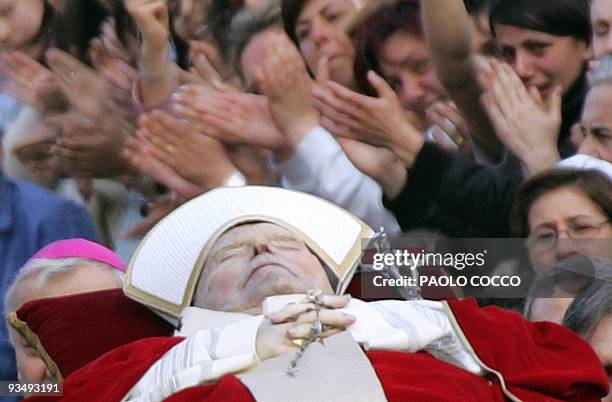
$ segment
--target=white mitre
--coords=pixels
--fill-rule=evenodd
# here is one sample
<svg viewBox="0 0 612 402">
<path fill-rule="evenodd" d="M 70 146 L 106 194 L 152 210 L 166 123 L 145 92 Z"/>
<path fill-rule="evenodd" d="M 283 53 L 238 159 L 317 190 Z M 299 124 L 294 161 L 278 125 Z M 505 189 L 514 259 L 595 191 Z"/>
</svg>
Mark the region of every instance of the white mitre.
<svg viewBox="0 0 612 402">
<path fill-rule="evenodd" d="M 229 229 L 237 225 L 250 222 L 270 222 L 283 227 L 302 240 L 321 259 L 328 269 L 328 275 L 336 294 L 342 294 L 346 289 L 361 259 L 361 240 L 371 237 L 374 233 L 372 229 L 352 214 L 332 203 L 312 195 L 275 187 L 247 186 L 218 188 L 200 196 L 181 206 L 162 220 L 148 233 L 135 252 L 130 262 L 123 290 L 127 296 L 159 312 L 175 324 L 183 310 L 190 305 L 197 282 L 210 250 L 218 238 Z"/>
</svg>

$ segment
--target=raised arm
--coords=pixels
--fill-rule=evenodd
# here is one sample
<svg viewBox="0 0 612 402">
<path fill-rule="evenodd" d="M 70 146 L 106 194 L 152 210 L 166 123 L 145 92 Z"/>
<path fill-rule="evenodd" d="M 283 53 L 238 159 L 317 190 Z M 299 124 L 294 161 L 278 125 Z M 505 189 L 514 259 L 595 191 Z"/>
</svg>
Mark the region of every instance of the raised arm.
<svg viewBox="0 0 612 402">
<path fill-rule="evenodd" d="M 167 0 L 127 0 L 126 5 L 127 10 L 135 21 L 142 36 L 139 77 L 140 81 L 140 97 L 143 104 L 148 105 L 155 104 L 163 100 L 175 89 L 179 69 L 169 56 L 169 48 L 170 32 Z"/>
<path fill-rule="evenodd" d="M 464 118 L 476 143 L 490 160 L 499 161 L 503 154 L 504 148 L 502 143 L 495 137 L 495 131 L 479 101 L 483 89 L 477 80 L 476 55 L 472 52 L 470 30 L 470 19 L 462 0 L 429 0 L 421 2 L 423 29 L 432 55 L 432 59 L 438 75 L 449 95 L 456 104 Z"/>
</svg>

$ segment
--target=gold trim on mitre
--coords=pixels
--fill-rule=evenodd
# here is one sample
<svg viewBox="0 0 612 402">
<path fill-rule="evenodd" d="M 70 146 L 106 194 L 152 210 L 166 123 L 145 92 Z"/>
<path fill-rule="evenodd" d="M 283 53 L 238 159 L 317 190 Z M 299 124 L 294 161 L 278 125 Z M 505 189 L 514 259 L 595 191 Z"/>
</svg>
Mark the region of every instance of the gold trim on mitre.
<svg viewBox="0 0 612 402">
<path fill-rule="evenodd" d="M 62 380 L 62 375 L 57 364 L 55 362 L 50 356 L 42 344 L 37 334 L 29 328 L 28 324 L 17 316 L 16 312 L 11 312 L 6 317 L 7 322 L 21 335 L 32 348 L 34 348 L 49 370 L 53 380 L 57 382 Z"/>
<path fill-rule="evenodd" d="M 317 200 L 318 206 L 335 213 L 334 209 L 343 214 L 343 219 L 348 219 L 358 224 L 359 233 L 353 232 L 356 237 L 352 244 L 347 241 L 347 252 L 343 252 L 341 260 L 337 263 L 325 249 L 323 245 L 319 244 L 304 232 L 291 223 L 274 215 L 275 211 L 271 210 L 266 213 L 248 214 L 237 216 L 230 218 L 209 235 L 208 239 L 203 242 L 196 258 L 189 263 L 190 273 L 185 285 L 181 302 L 177 304 L 150 291 L 143 290 L 134 284 L 134 270 L 140 254 L 150 238 L 163 221 L 175 218 L 177 213 L 185 213 L 175 210 L 149 232 L 136 251 L 130 262 L 124 284 L 124 291 L 127 296 L 154 309 L 163 315 L 171 322 L 175 323 L 183 309 L 189 306 L 205 261 L 213 245 L 220 236 L 231 228 L 244 223 L 253 222 L 267 222 L 277 224 L 286 229 L 301 239 L 326 266 L 326 271 L 335 290 L 336 294 L 342 294 L 346 289 L 357 267 L 361 257 L 361 240 L 372 236 L 374 232 L 368 225 L 348 212 L 334 204 L 321 198 L 291 190 L 251 186 L 250 188 L 266 192 L 268 188 L 274 196 L 283 195 L 278 192 L 287 192 L 294 198 L 297 193 L 302 201 Z M 187 239 L 191 233 L 177 232 L 176 242 Z M 155 251 L 163 254 L 163 250 Z M 226 190 L 236 191 L 236 188 Z M 187 267 L 183 266 L 182 273 Z M 224 191 L 220 189 L 212 191 Z M 328 221 L 321 224 L 329 224 Z M 173 268 L 169 267 L 169 273 Z M 299 213 L 307 210 L 302 209 Z"/>
</svg>

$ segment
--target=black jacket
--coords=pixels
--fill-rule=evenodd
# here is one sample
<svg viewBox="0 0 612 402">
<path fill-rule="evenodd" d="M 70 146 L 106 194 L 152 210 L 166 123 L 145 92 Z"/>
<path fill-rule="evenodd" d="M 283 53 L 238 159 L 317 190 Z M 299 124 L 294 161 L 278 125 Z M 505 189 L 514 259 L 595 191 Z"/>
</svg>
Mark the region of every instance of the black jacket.
<svg viewBox="0 0 612 402">
<path fill-rule="evenodd" d="M 510 237 L 509 216 L 515 194 L 523 182 L 524 178 L 519 163 L 505 163 L 496 168 L 477 163 L 460 154 L 450 155 L 431 144 L 427 143 L 418 155 L 414 165 L 408 172 L 408 180 L 402 192 L 393 200 L 384 199 L 385 206 L 394 213 L 401 227 L 405 231 L 421 228 L 437 230 L 450 237 Z M 558 143 L 559 152 L 563 158 L 573 155 L 576 151 L 570 141 L 571 126 L 579 120 L 587 89 L 586 77 L 583 75 L 573 84 L 564 97 L 562 108 L 562 123 Z M 508 157 L 516 159 L 512 154 Z"/>
</svg>

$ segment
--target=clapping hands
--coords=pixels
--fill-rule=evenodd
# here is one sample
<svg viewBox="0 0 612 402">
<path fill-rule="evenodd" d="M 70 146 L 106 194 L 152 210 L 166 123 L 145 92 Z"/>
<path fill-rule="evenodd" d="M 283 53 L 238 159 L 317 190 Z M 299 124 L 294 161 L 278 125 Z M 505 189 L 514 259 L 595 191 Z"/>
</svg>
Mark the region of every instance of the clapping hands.
<svg viewBox="0 0 612 402">
<path fill-rule="evenodd" d="M 298 50 L 285 34 L 276 33 L 267 38 L 267 58 L 259 69 L 254 74 L 255 84 L 267 98 L 270 111 L 276 125 L 283 134 L 292 147 L 296 147 L 304 136 L 319 123 L 319 113 L 313 105 L 312 88 L 314 84 L 307 72 L 304 62 Z"/>
<path fill-rule="evenodd" d="M 520 79 L 508 65 L 492 61 L 488 77 L 487 90 L 482 99 L 483 104 L 495 128 L 498 137 L 506 146 L 513 153 L 523 161 L 524 169 L 529 176 L 551 167 L 560 159 L 557 148 L 557 141 L 561 124 L 561 87 L 555 88 L 547 99 L 542 98 L 537 88 L 531 88 L 527 89 Z"/>
<path fill-rule="evenodd" d="M 320 81 L 320 86 L 315 91 L 315 104 L 322 114 L 321 125 L 334 135 L 354 165 L 379 183 L 388 197 L 395 197 L 404 186 L 407 177 L 406 168 L 411 166 L 424 143 L 424 138 L 410 121 L 409 117 L 403 110 L 395 93 L 383 79 L 373 72 L 369 72 L 368 77 L 373 87 L 378 91 L 379 97 L 370 97 L 359 94 L 330 81 Z M 323 59 L 319 76 L 325 77 L 326 61 Z"/>
<path fill-rule="evenodd" d="M 6 80 L 0 87 L 2 91 L 7 93 L 38 110 L 42 111 L 51 110 L 61 110 L 66 108 L 66 101 L 61 92 L 57 80 L 52 72 L 26 53 L 19 51 L 13 51 L 15 52 L 5 53 L 0 56 L 0 73 Z"/>
</svg>

